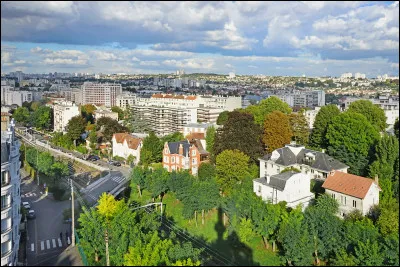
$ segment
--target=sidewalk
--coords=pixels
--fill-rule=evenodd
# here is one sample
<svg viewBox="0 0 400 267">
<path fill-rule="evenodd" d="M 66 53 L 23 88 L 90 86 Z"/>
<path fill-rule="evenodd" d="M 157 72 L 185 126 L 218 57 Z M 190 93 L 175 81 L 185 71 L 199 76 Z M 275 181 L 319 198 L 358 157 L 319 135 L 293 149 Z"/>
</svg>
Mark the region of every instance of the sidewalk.
<svg viewBox="0 0 400 267">
<path fill-rule="evenodd" d="M 70 246 L 66 249 L 54 259 L 50 259 L 46 262 L 42 262 L 41 265 L 46 266 L 84 266 L 78 250 L 77 246 L 73 247 Z"/>
</svg>

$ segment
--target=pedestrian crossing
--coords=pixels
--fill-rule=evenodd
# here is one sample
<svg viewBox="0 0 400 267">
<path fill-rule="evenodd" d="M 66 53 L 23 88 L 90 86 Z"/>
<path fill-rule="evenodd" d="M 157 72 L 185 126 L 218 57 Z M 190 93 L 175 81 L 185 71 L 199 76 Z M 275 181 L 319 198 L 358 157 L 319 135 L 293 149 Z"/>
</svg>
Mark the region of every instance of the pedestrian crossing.
<svg viewBox="0 0 400 267">
<path fill-rule="evenodd" d="M 22 194 L 21 197 L 27 198 L 30 197 L 36 197 L 37 195 L 37 194 L 33 192 L 34 193 L 29 192 L 31 193 Z"/>
<path fill-rule="evenodd" d="M 126 179 L 124 178 L 126 177 L 120 176 L 115 176 L 117 177 L 113 177 L 112 180 L 113 181 L 119 184 Z"/>
<path fill-rule="evenodd" d="M 40 251 L 50 250 L 52 249 L 63 248 L 61 247 L 70 245 L 71 241 L 69 235 L 65 241 L 65 239 L 61 240 L 60 238 L 56 238 L 44 240 L 39 240 L 40 248 L 40 250 L 38 249 Z M 30 247 L 30 251 L 33 252 L 35 251 L 35 243 L 31 243 Z"/>
<path fill-rule="evenodd" d="M 97 201 L 97 197 L 93 194 L 89 193 L 86 195 L 92 199 L 92 200 Z"/>
</svg>

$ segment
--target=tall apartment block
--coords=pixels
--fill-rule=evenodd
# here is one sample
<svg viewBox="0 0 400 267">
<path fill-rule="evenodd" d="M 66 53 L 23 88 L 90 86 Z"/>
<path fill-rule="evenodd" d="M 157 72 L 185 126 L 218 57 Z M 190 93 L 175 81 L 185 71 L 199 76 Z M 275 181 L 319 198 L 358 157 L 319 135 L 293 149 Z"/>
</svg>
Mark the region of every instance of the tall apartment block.
<svg viewBox="0 0 400 267">
<path fill-rule="evenodd" d="M 117 102 L 117 96 L 122 94 L 122 88 L 121 84 L 119 84 L 103 83 L 105 84 L 89 82 L 84 82 L 82 88 L 83 104 L 87 104 L 104 105 L 108 107 L 116 106 Z"/>
<path fill-rule="evenodd" d="M 20 144 L 15 135 L 14 129 L 15 125 L 13 119 L 6 132 L 1 130 L 1 266 L 13 266 L 17 265 L 18 259 L 18 253 L 20 237 L 19 228 L 21 217 L 20 208 L 21 204 L 20 189 L 20 171 L 19 150 Z"/>
<path fill-rule="evenodd" d="M 293 107 L 295 106 L 300 107 L 307 107 L 312 108 L 320 106 L 325 106 L 325 92 L 322 90 L 303 91 L 299 91 L 295 90 L 295 91 L 288 93 L 277 94 L 273 95 L 269 95 L 269 97 L 274 96 L 278 97 L 279 98 L 290 106 Z"/>
<path fill-rule="evenodd" d="M 66 127 L 68 123 L 71 118 L 80 114 L 78 106 L 76 106 L 73 102 L 65 101 L 54 105 L 53 109 L 54 113 L 54 131 L 57 132 L 67 132 Z"/>
<path fill-rule="evenodd" d="M 155 94 L 151 97 L 137 97 L 135 103 L 132 107 L 133 112 L 139 116 L 139 118 L 147 122 L 148 126 L 158 135 L 163 136 L 177 131 L 182 132 L 185 125 L 192 123 L 202 122 L 209 123 L 215 123 L 220 113 L 225 110 L 232 111 L 237 108 L 241 108 L 241 97 L 207 96 L 192 96 L 160 94 Z"/>
</svg>

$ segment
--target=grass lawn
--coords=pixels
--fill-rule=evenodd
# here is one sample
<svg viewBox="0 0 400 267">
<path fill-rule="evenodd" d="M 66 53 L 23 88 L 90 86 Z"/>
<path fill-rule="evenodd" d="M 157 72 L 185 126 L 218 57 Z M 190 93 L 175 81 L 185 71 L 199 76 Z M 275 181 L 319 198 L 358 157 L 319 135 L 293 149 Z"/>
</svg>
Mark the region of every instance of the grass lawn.
<svg viewBox="0 0 400 267">
<path fill-rule="evenodd" d="M 232 236 L 228 238 L 228 233 L 222 223 L 221 214 L 218 214 L 218 210 L 214 209 L 208 212 L 205 212 L 205 224 L 202 226 L 201 213 L 198 214 L 197 219 L 197 227 L 194 218 L 190 220 L 185 219 L 182 215 L 183 204 L 175 198 L 175 194 L 171 192 L 165 195 L 163 199 L 164 207 L 164 213 L 168 219 L 174 221 L 177 226 L 188 231 L 191 235 L 203 240 L 216 251 L 224 256 L 226 259 L 235 261 L 236 265 L 255 265 L 272 266 L 281 265 L 281 261 L 278 255 L 270 250 L 264 248 L 261 236 L 257 236 L 253 238 L 248 242 L 248 246 L 242 243 L 232 241 Z M 141 199 L 139 196 L 136 186 L 132 188 L 130 201 L 136 201 L 143 204 L 149 203 L 152 199 L 150 194 L 147 190 L 143 190 Z"/>
</svg>

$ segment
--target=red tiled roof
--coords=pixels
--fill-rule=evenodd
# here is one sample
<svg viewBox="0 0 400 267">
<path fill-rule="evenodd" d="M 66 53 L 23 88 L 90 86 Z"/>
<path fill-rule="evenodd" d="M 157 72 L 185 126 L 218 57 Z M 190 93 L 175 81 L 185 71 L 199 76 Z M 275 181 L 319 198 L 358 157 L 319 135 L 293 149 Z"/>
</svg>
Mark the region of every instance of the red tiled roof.
<svg viewBox="0 0 400 267">
<path fill-rule="evenodd" d="M 123 143 L 126 139 L 127 144 L 130 149 L 137 149 L 139 145 L 142 140 L 140 138 L 136 138 L 131 135 L 127 133 L 116 133 L 113 135 L 113 139 L 115 137 L 117 143 Z"/>
<path fill-rule="evenodd" d="M 332 190 L 341 193 L 359 198 L 364 199 L 366 195 L 372 184 L 376 184 L 374 180 L 372 179 L 359 176 L 338 171 L 334 171 L 333 174 L 329 175 L 325 181 L 322 186 L 323 188 Z M 378 185 L 379 190 L 381 190 Z"/>
</svg>

